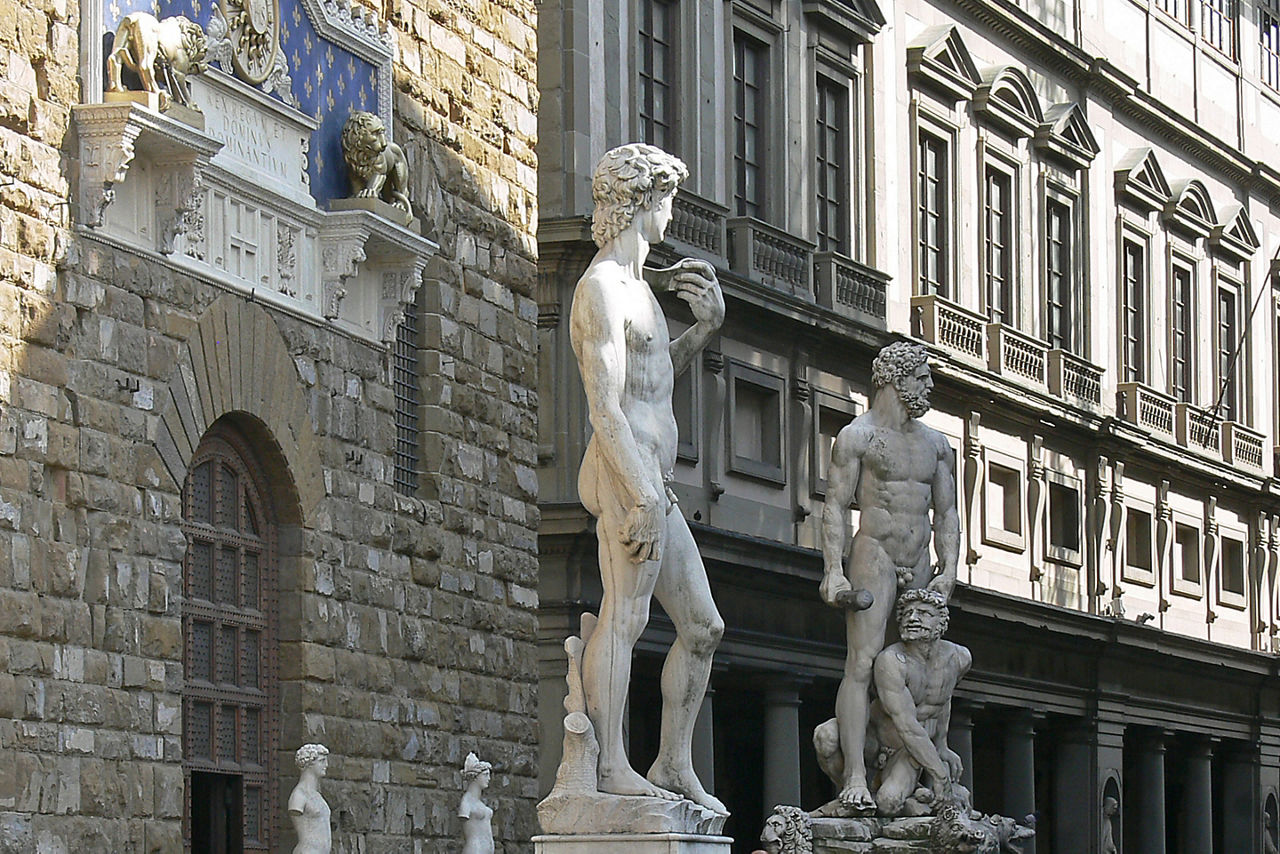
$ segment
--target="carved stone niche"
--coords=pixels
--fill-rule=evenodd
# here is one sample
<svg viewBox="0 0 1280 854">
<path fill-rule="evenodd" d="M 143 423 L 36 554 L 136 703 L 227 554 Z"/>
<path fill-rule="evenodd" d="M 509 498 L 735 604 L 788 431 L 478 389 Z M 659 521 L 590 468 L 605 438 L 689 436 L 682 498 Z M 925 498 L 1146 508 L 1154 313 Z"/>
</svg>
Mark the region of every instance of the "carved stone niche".
<svg viewBox="0 0 1280 854">
<path fill-rule="evenodd" d="M 169 116 L 129 102 L 75 105 L 71 108 L 79 156 L 76 191 L 76 216 L 79 223 L 94 230 L 103 228 L 107 209 L 120 195 L 129 197 L 126 215 L 116 218 L 113 236 L 164 254 L 173 253 L 177 238 L 193 226 L 200 213 L 205 171 L 223 144 L 195 128 Z M 147 173 L 148 178 L 124 184 L 130 173 Z"/>
<path fill-rule="evenodd" d="M 406 228 L 365 210 L 327 212 L 320 229 L 323 293 L 322 311 L 325 319 L 350 327 L 363 337 L 375 339 L 388 348 L 394 344 L 398 327 L 419 286 L 427 261 L 439 249 L 435 243 Z"/>
</svg>

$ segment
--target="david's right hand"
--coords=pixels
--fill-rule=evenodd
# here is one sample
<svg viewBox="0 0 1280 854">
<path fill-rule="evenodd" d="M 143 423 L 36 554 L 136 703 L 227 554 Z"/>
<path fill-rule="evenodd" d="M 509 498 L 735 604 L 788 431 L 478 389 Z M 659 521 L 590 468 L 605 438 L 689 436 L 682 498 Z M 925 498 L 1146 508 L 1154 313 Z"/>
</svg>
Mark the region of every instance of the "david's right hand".
<svg viewBox="0 0 1280 854">
<path fill-rule="evenodd" d="M 656 561 L 662 558 L 662 540 L 666 522 L 666 510 L 658 504 L 638 504 L 629 511 L 625 519 L 620 536 L 620 540 L 627 550 L 633 562 L 638 563 L 651 560 Z"/>
<path fill-rule="evenodd" d="M 840 607 L 838 596 L 843 592 L 851 591 L 851 584 L 841 571 L 833 572 L 829 571 L 824 574 L 820 587 L 820 594 L 824 602 L 834 607 Z"/>
</svg>

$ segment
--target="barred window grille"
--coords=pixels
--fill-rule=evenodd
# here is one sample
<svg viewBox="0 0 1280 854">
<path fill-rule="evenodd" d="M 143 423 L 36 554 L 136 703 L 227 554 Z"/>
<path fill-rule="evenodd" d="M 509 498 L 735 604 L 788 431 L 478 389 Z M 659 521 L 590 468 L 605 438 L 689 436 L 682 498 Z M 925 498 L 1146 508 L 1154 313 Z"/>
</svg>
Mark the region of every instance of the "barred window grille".
<svg viewBox="0 0 1280 854">
<path fill-rule="evenodd" d="M 1261 48 L 1261 76 L 1266 85 L 1280 92 L 1280 0 L 1261 0 L 1259 8 L 1259 25 Z"/>
<path fill-rule="evenodd" d="M 394 465 L 394 487 L 400 494 L 411 495 L 417 492 L 418 484 L 420 443 L 419 396 L 419 382 L 420 378 L 418 348 L 419 332 L 417 310 L 411 307 L 397 328 L 393 365 L 393 388 L 395 399 L 396 443 Z"/>
<path fill-rule="evenodd" d="M 1200 30 L 1202 39 L 1226 55 L 1234 58 L 1235 0 L 1202 0 L 1201 19 Z"/>
<path fill-rule="evenodd" d="M 671 151 L 673 140 L 672 130 L 674 79 L 674 31 L 676 15 L 675 4 L 664 0 L 645 0 L 640 4 L 639 39 L 639 113 L 641 136 L 645 142 Z"/>
</svg>

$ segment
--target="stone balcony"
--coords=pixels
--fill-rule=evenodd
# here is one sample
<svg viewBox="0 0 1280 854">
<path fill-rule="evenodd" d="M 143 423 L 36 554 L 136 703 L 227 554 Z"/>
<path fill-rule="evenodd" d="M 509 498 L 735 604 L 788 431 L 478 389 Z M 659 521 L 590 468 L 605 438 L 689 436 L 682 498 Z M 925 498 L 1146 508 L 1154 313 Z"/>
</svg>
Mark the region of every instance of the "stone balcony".
<svg viewBox="0 0 1280 854">
<path fill-rule="evenodd" d="M 1117 413 L 1123 420 L 1140 428 L 1169 437 L 1175 436 L 1175 402 L 1173 398 L 1139 382 L 1125 382 L 1117 385 Z"/>
<path fill-rule="evenodd" d="M 759 220 L 749 217 L 736 217 L 727 220 L 730 269 L 739 274 L 760 282 L 774 289 L 809 301 L 813 300 L 811 256 L 815 246 Z"/>
<path fill-rule="evenodd" d="M 813 255 L 813 269 L 816 302 L 822 307 L 881 330 L 886 329 L 886 315 L 888 275 L 834 252 L 820 252 Z"/>
<path fill-rule="evenodd" d="M 1048 391 L 1048 345 L 1001 323 L 986 323 L 987 357 L 989 369 L 1018 383 L 1044 391 Z"/>
<path fill-rule="evenodd" d="M 911 300 L 913 334 L 934 345 L 961 361 L 978 368 L 988 368 L 986 339 L 988 322 L 984 317 L 968 310 L 936 294 L 913 296 Z"/>
<path fill-rule="evenodd" d="M 1221 422 L 1209 412 L 1189 403 L 1179 402 L 1175 404 L 1175 437 L 1179 445 L 1199 454 L 1215 459 L 1223 459 L 1223 450 Z"/>
<path fill-rule="evenodd" d="M 695 257 L 708 257 L 713 262 L 728 262 L 726 230 L 727 208 L 705 199 L 682 188 L 673 199 L 672 217 L 665 239 L 678 253 Z"/>
<path fill-rule="evenodd" d="M 1239 467 L 1259 473 L 1264 473 L 1266 438 L 1263 434 L 1238 423 L 1229 421 L 1223 423 L 1222 448 L 1225 461 Z"/>
<path fill-rule="evenodd" d="M 1050 349 L 1047 354 L 1048 364 L 1048 383 L 1050 393 L 1068 402 L 1084 408 L 1100 412 L 1102 406 L 1102 377 L 1104 369 L 1089 362 L 1082 358 L 1062 349 Z"/>
</svg>

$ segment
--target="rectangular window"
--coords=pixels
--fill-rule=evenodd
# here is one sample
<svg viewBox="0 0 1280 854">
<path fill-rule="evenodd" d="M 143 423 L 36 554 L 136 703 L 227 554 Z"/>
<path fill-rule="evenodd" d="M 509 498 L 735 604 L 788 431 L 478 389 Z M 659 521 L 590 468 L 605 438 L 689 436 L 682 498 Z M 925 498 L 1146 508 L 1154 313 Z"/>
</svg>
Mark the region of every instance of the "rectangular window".
<svg viewBox="0 0 1280 854">
<path fill-rule="evenodd" d="M 1235 5 L 1235 0 L 1201 0 L 1201 15 L 1200 30 L 1202 39 L 1229 57 L 1234 57 Z"/>
<path fill-rule="evenodd" d="M 1122 310 L 1121 351 L 1124 382 L 1140 382 L 1145 380 L 1145 354 L 1146 316 L 1145 301 L 1146 279 L 1146 245 L 1136 240 L 1127 238 L 1123 240 L 1122 261 Z"/>
<path fill-rule="evenodd" d="M 734 163 L 736 180 L 735 191 L 735 206 L 737 215 L 762 218 L 765 211 L 766 195 L 763 183 L 765 164 L 766 95 L 768 80 L 768 49 L 766 45 L 740 32 L 734 32 L 734 128 L 735 136 Z"/>
<path fill-rule="evenodd" d="M 1153 572 L 1152 517 L 1149 512 L 1130 507 L 1127 511 L 1126 532 L 1126 569 L 1148 576 Z"/>
<path fill-rule="evenodd" d="M 1177 563 L 1177 568 L 1176 580 L 1199 586 L 1201 582 L 1201 563 L 1199 530 L 1189 525 L 1177 524 L 1175 530 L 1175 559 Z"/>
<path fill-rule="evenodd" d="M 781 377 L 743 364 L 733 363 L 730 367 L 728 419 L 730 459 L 730 467 L 732 471 L 781 485 L 785 483 L 783 417 L 782 403 L 785 383 Z"/>
<path fill-rule="evenodd" d="M 1222 540 L 1222 576 L 1221 581 L 1223 592 L 1245 596 L 1245 547 L 1244 542 L 1224 536 Z"/>
<path fill-rule="evenodd" d="M 1260 74 L 1265 84 L 1275 90 L 1280 91 L 1280 0 L 1259 0 L 1259 25 L 1261 49 L 1261 65 Z"/>
<path fill-rule="evenodd" d="M 948 293 L 948 279 L 949 249 L 947 237 L 949 209 L 947 146 L 943 139 L 921 132 L 918 145 L 917 204 L 918 232 L 918 289 L 921 294 L 936 294 L 946 297 Z"/>
<path fill-rule="evenodd" d="M 1012 279 L 1012 176 L 998 169 L 987 167 L 985 178 L 984 218 L 985 228 L 985 297 L 988 316 L 991 321 L 1012 324 L 1014 313 Z"/>
<path fill-rule="evenodd" d="M 849 256 L 849 230 L 848 219 L 850 174 L 847 161 L 850 137 L 848 115 L 849 88 L 819 75 L 817 89 L 817 165 L 815 178 L 817 193 L 817 239 L 819 251 L 835 251 Z"/>
<path fill-rule="evenodd" d="M 1080 524 L 1081 504 L 1080 491 L 1063 484 L 1050 482 L 1048 495 L 1049 545 L 1048 556 L 1053 559 L 1064 560 L 1078 564 L 1081 550 L 1081 528 Z"/>
<path fill-rule="evenodd" d="M 674 84 L 674 29 L 676 18 L 675 3 L 663 0 L 641 0 L 640 6 L 638 66 L 639 71 L 638 104 L 641 135 L 644 142 L 671 151 L 673 142 L 671 130 L 674 107 L 673 96 Z"/>
<path fill-rule="evenodd" d="M 1238 385 L 1239 361 L 1236 351 L 1239 343 L 1238 292 L 1234 287 L 1220 287 L 1218 291 L 1217 316 L 1217 390 L 1221 400 L 1219 411 L 1222 420 L 1238 421 L 1239 409 Z"/>
<path fill-rule="evenodd" d="M 1072 265 L 1072 242 L 1073 228 L 1071 208 L 1067 204 L 1050 199 L 1046 206 L 1046 336 L 1051 347 L 1074 353 L 1077 349 L 1075 295 Z"/>
<path fill-rule="evenodd" d="M 393 389 L 395 400 L 396 441 L 394 463 L 394 487 L 400 494 L 411 495 L 417 492 L 419 465 L 419 340 L 417 308 L 410 306 L 398 326 L 393 357 Z"/>
<path fill-rule="evenodd" d="M 1175 400 L 1193 403 L 1194 387 L 1194 352 L 1195 342 L 1193 328 L 1194 306 L 1194 282 L 1192 269 L 1177 263 L 1172 267 L 1171 296 L 1170 391 Z"/>
<path fill-rule="evenodd" d="M 1025 547 L 1023 536 L 1024 530 L 1022 507 L 1023 498 L 1022 487 L 1022 472 L 1017 468 L 988 460 L 985 493 L 985 541 L 1019 551 Z"/>
</svg>

